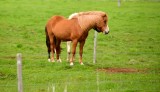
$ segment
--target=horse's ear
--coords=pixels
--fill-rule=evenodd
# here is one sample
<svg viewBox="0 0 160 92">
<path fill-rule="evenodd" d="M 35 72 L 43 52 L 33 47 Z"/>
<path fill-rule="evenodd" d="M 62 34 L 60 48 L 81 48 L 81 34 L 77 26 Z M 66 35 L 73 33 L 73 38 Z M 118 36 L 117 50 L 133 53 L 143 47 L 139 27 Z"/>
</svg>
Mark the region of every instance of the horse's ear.
<svg viewBox="0 0 160 92">
<path fill-rule="evenodd" d="M 107 17 L 105 16 L 107 15 L 102 15 L 103 18 Z"/>
<path fill-rule="evenodd" d="M 103 18 L 108 20 L 108 18 L 107 14 L 105 14 L 102 16 Z"/>
<path fill-rule="evenodd" d="M 105 14 L 103 14 L 102 17 L 107 17 L 107 15 Z"/>
</svg>

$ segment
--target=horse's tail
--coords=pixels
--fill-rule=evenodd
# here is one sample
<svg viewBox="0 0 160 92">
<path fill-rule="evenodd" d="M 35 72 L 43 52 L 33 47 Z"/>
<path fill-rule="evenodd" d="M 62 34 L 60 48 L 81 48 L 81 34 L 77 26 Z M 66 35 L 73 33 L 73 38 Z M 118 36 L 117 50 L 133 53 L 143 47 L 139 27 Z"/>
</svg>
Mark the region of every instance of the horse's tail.
<svg viewBox="0 0 160 92">
<path fill-rule="evenodd" d="M 50 43 L 49 36 L 47 31 L 47 27 L 45 27 L 46 39 L 46 46 L 49 47 L 50 47 Z"/>
<path fill-rule="evenodd" d="M 51 50 L 50 45 L 50 41 L 47 29 L 47 27 L 45 27 L 46 40 L 46 45 L 48 49 L 48 59 L 50 59 L 50 54 Z"/>
</svg>

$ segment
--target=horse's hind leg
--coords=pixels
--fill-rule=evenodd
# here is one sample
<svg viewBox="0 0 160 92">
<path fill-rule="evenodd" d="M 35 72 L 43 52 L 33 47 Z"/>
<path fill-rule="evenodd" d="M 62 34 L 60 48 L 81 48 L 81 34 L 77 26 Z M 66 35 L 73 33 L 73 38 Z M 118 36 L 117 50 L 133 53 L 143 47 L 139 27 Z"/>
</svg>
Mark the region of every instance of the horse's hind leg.
<svg viewBox="0 0 160 92">
<path fill-rule="evenodd" d="M 62 62 L 60 58 L 61 47 L 60 49 L 61 40 L 57 39 L 56 42 L 56 54 L 57 62 Z"/>
<path fill-rule="evenodd" d="M 50 62 L 51 61 L 50 56 L 51 49 L 50 46 L 50 41 L 48 33 L 46 26 L 45 28 L 46 40 L 46 44 L 48 51 L 48 61 Z"/>
<path fill-rule="evenodd" d="M 54 36 L 53 33 L 51 36 L 50 34 L 49 40 L 50 38 L 50 42 L 51 54 L 51 62 L 55 62 L 54 59 L 54 48 L 55 50 L 54 38 L 53 40 Z"/>
<path fill-rule="evenodd" d="M 50 56 L 50 52 L 52 51 L 48 50 L 48 62 L 50 62 L 51 61 Z"/>
</svg>

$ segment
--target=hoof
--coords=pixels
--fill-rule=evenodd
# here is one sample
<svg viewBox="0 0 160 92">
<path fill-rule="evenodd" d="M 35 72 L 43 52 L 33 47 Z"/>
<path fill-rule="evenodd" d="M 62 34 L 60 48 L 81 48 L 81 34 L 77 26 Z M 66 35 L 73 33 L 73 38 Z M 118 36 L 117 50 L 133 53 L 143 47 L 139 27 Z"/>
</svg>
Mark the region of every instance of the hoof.
<svg viewBox="0 0 160 92">
<path fill-rule="evenodd" d="M 51 62 L 55 62 L 55 60 L 51 60 Z"/>
<path fill-rule="evenodd" d="M 70 64 L 70 66 L 73 66 L 74 65 L 72 61 Z"/>
<path fill-rule="evenodd" d="M 66 60 L 69 61 L 68 57 Z"/>
<path fill-rule="evenodd" d="M 80 64 L 80 65 L 84 65 L 82 61 Z"/>
<path fill-rule="evenodd" d="M 62 61 L 63 60 L 59 59 L 56 61 L 61 63 Z"/>
<path fill-rule="evenodd" d="M 51 62 L 51 59 L 48 59 L 48 62 Z"/>
</svg>

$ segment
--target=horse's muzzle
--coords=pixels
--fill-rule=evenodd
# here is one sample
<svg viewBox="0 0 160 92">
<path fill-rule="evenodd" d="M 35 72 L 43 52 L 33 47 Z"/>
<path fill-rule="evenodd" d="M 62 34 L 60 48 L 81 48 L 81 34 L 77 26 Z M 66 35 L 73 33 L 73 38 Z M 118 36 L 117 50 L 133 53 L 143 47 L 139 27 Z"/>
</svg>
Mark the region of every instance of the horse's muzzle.
<svg viewBox="0 0 160 92">
<path fill-rule="evenodd" d="M 109 32 L 109 28 L 107 24 L 107 27 L 103 33 L 106 34 L 110 33 Z"/>
<path fill-rule="evenodd" d="M 109 34 L 109 31 L 105 31 L 104 34 Z"/>
</svg>

